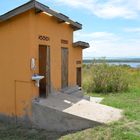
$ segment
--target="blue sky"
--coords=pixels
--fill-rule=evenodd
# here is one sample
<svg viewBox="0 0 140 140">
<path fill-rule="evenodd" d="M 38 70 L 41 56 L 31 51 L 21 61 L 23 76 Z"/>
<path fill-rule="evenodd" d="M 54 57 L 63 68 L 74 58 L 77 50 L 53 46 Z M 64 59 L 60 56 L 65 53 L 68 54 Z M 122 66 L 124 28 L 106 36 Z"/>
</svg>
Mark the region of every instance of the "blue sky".
<svg viewBox="0 0 140 140">
<path fill-rule="evenodd" d="M 140 0 L 37 0 L 40 2 L 59 12 L 63 13 L 68 16 L 72 19 L 79 22 L 83 24 L 83 29 L 80 31 L 76 31 L 74 35 L 75 41 L 80 40 L 89 42 L 91 47 L 88 49 L 84 50 L 83 56 L 85 57 L 140 57 Z M 11 0 L 13 1 L 5 0 L 1 0 L 0 7 L 0 14 L 2 14 L 28 1 L 29 0 Z"/>
</svg>

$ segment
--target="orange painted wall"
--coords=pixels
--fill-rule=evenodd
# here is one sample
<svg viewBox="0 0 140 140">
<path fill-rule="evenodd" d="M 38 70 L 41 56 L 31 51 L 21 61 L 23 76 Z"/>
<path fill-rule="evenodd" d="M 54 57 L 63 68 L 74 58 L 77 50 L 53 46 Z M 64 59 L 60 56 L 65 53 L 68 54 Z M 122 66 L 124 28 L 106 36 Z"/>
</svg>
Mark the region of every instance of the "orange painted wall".
<svg viewBox="0 0 140 140">
<path fill-rule="evenodd" d="M 33 82 L 31 81 L 30 62 L 31 57 L 30 54 L 30 38 L 31 34 L 30 27 L 30 12 L 26 12 L 26 13 L 20 15 L 4 22 L 0 23 L 0 62 L 1 66 L 0 71 L 0 75 L 1 79 L 0 84 L 0 114 L 13 115 L 17 114 L 15 115 L 21 116 L 25 115 L 28 113 L 30 114 L 31 105 L 31 101 L 33 97 L 37 95 L 37 88 L 35 88 Z"/>
<path fill-rule="evenodd" d="M 72 47 L 73 39 L 73 29 L 68 25 L 64 23 L 58 23 L 58 22 L 54 17 L 50 17 L 42 13 L 39 14 L 35 16 L 33 10 L 32 13 L 32 19 L 31 21 L 33 26 L 32 31 L 34 32 L 32 35 L 32 40 L 34 40 L 34 45 L 31 46 L 33 47 L 32 49 L 33 57 L 35 57 L 37 61 L 37 66 L 38 64 L 38 46 L 39 44 L 44 45 L 49 45 L 50 47 L 51 55 L 50 53 L 51 67 L 51 81 L 52 85 L 55 90 L 59 90 L 61 87 L 61 47 L 65 47 L 69 49 L 69 78 L 68 76 L 69 82 L 69 86 L 72 86 L 76 84 L 76 60 L 82 60 L 82 49 L 80 48 L 74 48 Z M 50 39 L 50 41 L 40 41 L 38 38 L 39 35 L 44 35 L 49 37 Z M 68 40 L 68 44 L 61 44 L 61 39 Z M 34 49 L 34 53 L 33 51 Z"/>
<path fill-rule="evenodd" d="M 37 87 L 35 87 L 34 83 L 31 79 L 32 74 L 34 73 L 30 68 L 30 62 L 31 58 L 36 58 L 36 64 L 37 68 L 35 72 L 38 73 L 38 48 L 39 44 L 44 45 L 49 45 L 51 53 L 51 81 L 54 89 L 58 91 L 61 87 L 61 47 L 67 47 L 69 50 L 69 87 L 76 84 L 76 60 L 82 60 L 82 48 L 72 48 L 73 38 L 73 29 L 68 25 L 64 23 L 58 23 L 56 19 L 48 16 L 42 13 L 38 14 L 34 14 L 34 10 L 29 11 L 4 22 L 0 23 L 0 65 L 1 63 L 0 74 L 1 79 L 0 82 L 0 114 L 13 115 L 22 116 L 31 113 L 31 102 L 33 98 L 38 96 L 39 92 Z M 38 39 L 38 35 L 45 35 L 49 37 L 51 41 L 42 41 Z M 61 44 L 61 38 L 69 41 L 68 45 Z"/>
</svg>

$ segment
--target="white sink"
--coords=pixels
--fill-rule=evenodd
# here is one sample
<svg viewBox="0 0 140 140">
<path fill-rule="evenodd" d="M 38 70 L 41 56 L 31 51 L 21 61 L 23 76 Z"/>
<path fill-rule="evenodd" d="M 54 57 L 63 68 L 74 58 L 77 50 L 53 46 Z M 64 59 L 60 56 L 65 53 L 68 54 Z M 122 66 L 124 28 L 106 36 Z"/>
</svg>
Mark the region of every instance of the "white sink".
<svg viewBox="0 0 140 140">
<path fill-rule="evenodd" d="M 36 81 L 35 82 L 35 84 L 38 88 L 39 86 L 39 84 L 40 80 L 44 78 L 44 76 L 37 75 L 33 75 L 32 78 L 32 80 Z"/>
<path fill-rule="evenodd" d="M 44 76 L 37 75 L 33 75 L 32 78 L 32 80 L 40 80 L 44 78 Z"/>
</svg>

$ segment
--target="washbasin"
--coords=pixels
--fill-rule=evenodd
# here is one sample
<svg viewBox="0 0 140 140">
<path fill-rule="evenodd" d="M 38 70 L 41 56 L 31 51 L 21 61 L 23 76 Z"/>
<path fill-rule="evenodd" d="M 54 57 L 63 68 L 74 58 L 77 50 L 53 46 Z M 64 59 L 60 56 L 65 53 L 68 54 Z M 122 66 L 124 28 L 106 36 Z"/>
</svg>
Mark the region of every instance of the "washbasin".
<svg viewBox="0 0 140 140">
<path fill-rule="evenodd" d="M 39 86 L 39 84 L 40 80 L 44 78 L 45 77 L 37 74 L 36 74 L 32 76 L 32 80 L 36 81 L 35 82 L 35 84 L 38 88 Z"/>
<path fill-rule="evenodd" d="M 44 76 L 37 75 L 33 75 L 32 78 L 32 80 L 40 80 L 44 78 Z"/>
</svg>

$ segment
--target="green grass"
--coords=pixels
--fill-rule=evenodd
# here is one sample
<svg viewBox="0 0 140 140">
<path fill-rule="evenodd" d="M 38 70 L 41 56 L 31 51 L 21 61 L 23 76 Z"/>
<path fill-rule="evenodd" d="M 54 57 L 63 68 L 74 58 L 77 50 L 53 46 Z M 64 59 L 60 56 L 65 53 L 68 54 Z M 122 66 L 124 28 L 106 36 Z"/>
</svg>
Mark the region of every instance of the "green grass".
<svg viewBox="0 0 140 140">
<path fill-rule="evenodd" d="M 92 128 L 73 133 L 66 134 L 62 133 L 49 132 L 45 130 L 36 129 L 30 128 L 26 128 L 19 126 L 9 125 L 11 124 L 0 123 L 0 140 L 58 140 L 56 139 L 65 140 L 140 140 L 140 71 L 132 70 L 131 69 L 129 73 L 129 77 L 131 80 L 131 84 L 128 92 L 123 93 L 111 94 L 104 94 L 90 93 L 90 95 L 95 96 L 104 97 L 104 99 L 102 102 L 103 104 L 122 109 L 124 110 L 123 116 L 124 116 L 120 121 L 114 122 L 107 125 L 101 126 L 95 127 L 97 128 Z M 88 76 L 85 74 L 84 72 L 84 76 Z"/>
<path fill-rule="evenodd" d="M 104 101 L 103 99 L 102 104 L 108 105 L 114 107 L 119 108 L 124 110 L 123 114 L 123 118 L 120 121 L 114 122 L 104 126 L 100 126 L 95 128 L 91 128 L 86 130 L 81 131 L 61 137 L 61 140 L 72 140 L 70 139 L 77 140 L 140 140 L 140 71 L 138 70 L 136 71 L 130 70 L 129 75 L 131 80 L 131 84 L 128 92 L 123 93 L 111 94 L 104 94 L 90 93 L 91 97 L 92 96 L 104 97 Z M 86 73 L 84 73 L 84 76 L 86 76 Z"/>
</svg>

